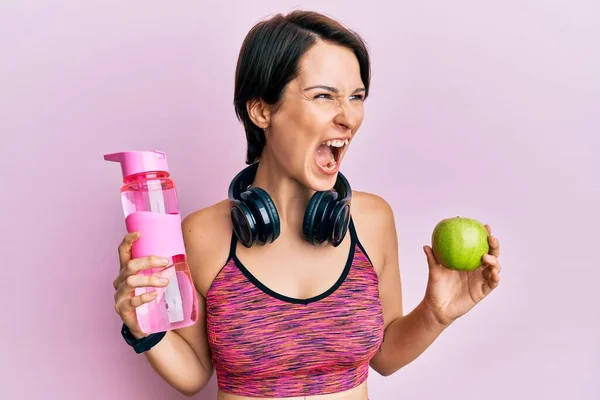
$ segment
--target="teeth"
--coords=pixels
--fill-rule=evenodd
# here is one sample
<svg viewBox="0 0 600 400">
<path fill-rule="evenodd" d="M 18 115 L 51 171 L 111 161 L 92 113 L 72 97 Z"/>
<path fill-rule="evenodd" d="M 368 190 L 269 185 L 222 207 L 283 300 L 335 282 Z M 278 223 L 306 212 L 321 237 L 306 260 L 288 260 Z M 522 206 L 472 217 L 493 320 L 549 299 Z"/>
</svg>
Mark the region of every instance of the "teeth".
<svg viewBox="0 0 600 400">
<path fill-rule="evenodd" d="M 349 142 L 349 140 L 347 139 L 343 140 L 338 139 L 334 140 L 330 140 L 322 143 L 323 144 L 327 144 L 325 145 L 330 146 L 337 147 L 338 148 L 348 144 Z"/>
</svg>

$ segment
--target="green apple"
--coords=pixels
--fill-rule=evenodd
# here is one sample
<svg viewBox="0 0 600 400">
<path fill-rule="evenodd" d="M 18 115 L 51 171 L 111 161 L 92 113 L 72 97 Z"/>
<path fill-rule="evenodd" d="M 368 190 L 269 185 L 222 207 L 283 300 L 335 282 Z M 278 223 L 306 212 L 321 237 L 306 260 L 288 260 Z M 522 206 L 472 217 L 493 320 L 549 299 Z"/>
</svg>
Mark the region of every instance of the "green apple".
<svg viewBox="0 0 600 400">
<path fill-rule="evenodd" d="M 435 227 L 432 234 L 432 249 L 436 258 L 440 264 L 449 269 L 454 270 L 464 270 L 468 271 L 476 269 L 482 262 L 482 256 L 489 252 L 488 233 L 484 225 L 475 219 L 465 218 L 458 216 L 441 220 Z"/>
</svg>

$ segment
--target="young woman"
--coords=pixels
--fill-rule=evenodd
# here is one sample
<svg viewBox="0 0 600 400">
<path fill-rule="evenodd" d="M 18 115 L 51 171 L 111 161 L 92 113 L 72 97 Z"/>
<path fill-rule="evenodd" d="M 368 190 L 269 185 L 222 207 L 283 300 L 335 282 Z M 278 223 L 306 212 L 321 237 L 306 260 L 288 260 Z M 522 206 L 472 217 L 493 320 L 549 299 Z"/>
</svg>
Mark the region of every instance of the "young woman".
<svg viewBox="0 0 600 400">
<path fill-rule="evenodd" d="M 240 52 L 235 81 L 235 109 L 246 130 L 248 167 L 232 180 L 228 199 L 193 213 L 183 220 L 182 229 L 201 308 L 200 321 L 192 327 L 144 337 L 136 321 L 135 307 L 154 299 L 149 295 L 134 296 L 134 287 L 167 285 L 156 277 L 140 276 L 136 272 L 162 263 L 159 257 L 131 259 L 130 248 L 138 235 L 128 233 L 119 247 L 121 270 L 115 281 L 115 309 L 124 321 L 123 334 L 130 344 L 144 343 L 146 357 L 158 374 L 181 393 L 192 395 L 203 389 L 216 369 L 220 400 L 295 398 L 343 399 L 360 400 L 368 398 L 366 383 L 369 366 L 382 375 L 390 375 L 417 358 L 451 323 L 471 309 L 499 284 L 499 243 L 488 228 L 491 251 L 483 257 L 482 266 L 473 272 L 449 271 L 438 264 L 429 246 L 424 247 L 430 272 L 425 297 L 411 313 L 403 313 L 396 233 L 392 211 L 387 202 L 377 195 L 352 190 L 339 168 L 364 118 L 363 104 L 369 92 L 370 74 L 369 54 L 359 36 L 332 20 L 317 13 L 296 11 L 285 16 L 279 15 L 256 25 L 247 35 Z"/>
</svg>

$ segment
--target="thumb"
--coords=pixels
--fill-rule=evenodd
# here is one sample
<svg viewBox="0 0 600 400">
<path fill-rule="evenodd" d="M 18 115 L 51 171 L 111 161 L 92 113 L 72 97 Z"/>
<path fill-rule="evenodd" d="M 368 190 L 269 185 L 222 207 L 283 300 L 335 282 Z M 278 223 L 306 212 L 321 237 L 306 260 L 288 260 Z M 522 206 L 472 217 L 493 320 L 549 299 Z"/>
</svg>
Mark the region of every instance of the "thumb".
<svg viewBox="0 0 600 400">
<path fill-rule="evenodd" d="M 423 248 L 427 258 L 427 262 L 430 268 L 438 265 L 439 263 L 436 258 L 431 247 L 427 245 L 426 244 Z"/>
</svg>

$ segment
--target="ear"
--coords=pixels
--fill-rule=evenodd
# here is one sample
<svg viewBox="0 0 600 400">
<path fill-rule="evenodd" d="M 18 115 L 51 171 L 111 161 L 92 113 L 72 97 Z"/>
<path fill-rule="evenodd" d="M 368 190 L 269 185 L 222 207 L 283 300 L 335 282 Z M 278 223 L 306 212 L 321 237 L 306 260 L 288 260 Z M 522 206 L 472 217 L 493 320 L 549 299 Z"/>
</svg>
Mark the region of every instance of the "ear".
<svg viewBox="0 0 600 400">
<path fill-rule="evenodd" d="M 247 102 L 247 110 L 250 118 L 255 125 L 262 129 L 265 129 L 269 126 L 271 114 L 269 105 L 261 99 L 255 99 Z"/>
</svg>

